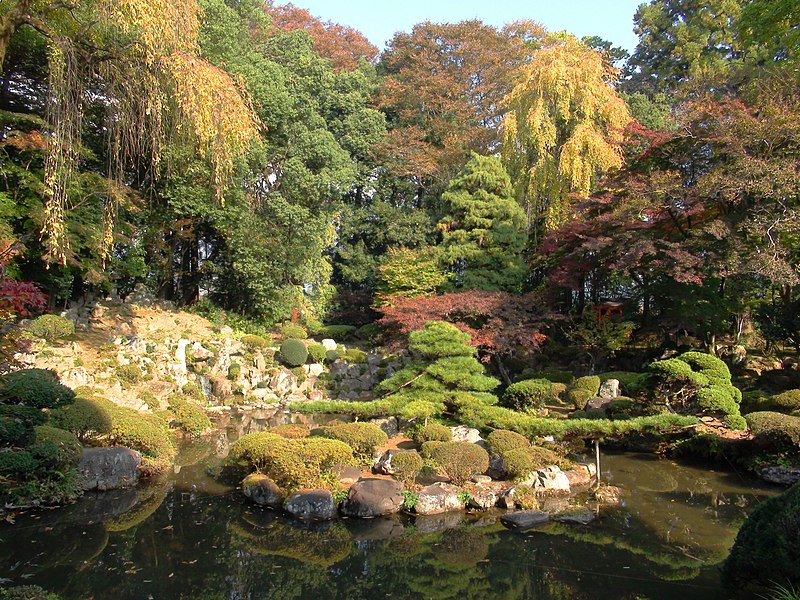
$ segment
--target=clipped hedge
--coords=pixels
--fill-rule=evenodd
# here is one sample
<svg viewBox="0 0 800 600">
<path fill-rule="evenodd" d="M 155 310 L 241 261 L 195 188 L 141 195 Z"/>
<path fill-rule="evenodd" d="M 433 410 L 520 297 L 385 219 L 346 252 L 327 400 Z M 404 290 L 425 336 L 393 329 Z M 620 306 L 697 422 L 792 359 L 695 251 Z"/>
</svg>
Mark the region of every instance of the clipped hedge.
<svg viewBox="0 0 800 600">
<path fill-rule="evenodd" d="M 552 383 L 546 379 L 531 379 L 511 384 L 505 391 L 503 395 L 503 403 L 507 406 L 516 410 L 523 411 L 535 411 L 543 408 L 546 402 L 553 399 Z"/>
<path fill-rule="evenodd" d="M 249 334 L 243 336 L 240 341 L 249 348 L 254 349 L 262 349 L 270 347 L 270 341 L 262 336 Z"/>
<path fill-rule="evenodd" d="M 171 422 L 180 430 L 194 438 L 198 438 L 213 429 L 213 424 L 201 407 L 189 401 L 184 397 L 178 394 L 172 394 L 167 397 L 168 407 L 168 412 L 171 413 Z"/>
<path fill-rule="evenodd" d="M 452 432 L 449 427 L 435 423 L 430 423 L 418 428 L 413 434 L 413 438 L 416 443 L 421 444 L 425 442 L 432 441 L 448 442 L 452 440 Z"/>
<path fill-rule="evenodd" d="M 776 412 L 761 411 L 750 413 L 744 417 L 755 438 L 756 442 L 777 451 L 800 452 L 800 417 L 791 416 Z"/>
<path fill-rule="evenodd" d="M 392 456 L 391 464 L 396 478 L 400 481 L 407 485 L 413 483 L 425 463 L 419 453 L 411 451 L 407 452 L 401 452 L 397 453 Z"/>
<path fill-rule="evenodd" d="M 323 435 L 328 438 L 339 440 L 347 444 L 351 447 L 356 455 L 364 459 L 371 459 L 373 453 L 377 447 L 386 444 L 388 437 L 386 433 L 376 425 L 370 423 L 357 422 L 353 423 L 341 423 L 323 428 Z"/>
<path fill-rule="evenodd" d="M 351 363 L 357 364 L 361 364 L 366 363 L 368 357 L 367 353 L 361 350 L 357 349 L 347 349 L 341 357 Z"/>
<path fill-rule="evenodd" d="M 85 442 L 97 437 L 110 434 L 113 426 L 112 419 L 112 411 L 115 405 L 106 399 L 94 397 L 86 398 L 78 396 L 72 404 L 51 411 L 49 417 L 49 424 L 55 427 L 69 431 L 80 440 Z"/>
<path fill-rule="evenodd" d="M 312 344 L 307 347 L 308 354 L 312 362 L 317 363 L 322 363 L 326 360 L 328 352 L 324 346 L 320 344 Z"/>
<path fill-rule="evenodd" d="M 577 409 L 582 409 L 586 404 L 594 395 L 588 390 L 581 388 L 569 388 L 565 393 L 567 402 L 573 405 Z"/>
<path fill-rule="evenodd" d="M 321 328 L 318 335 L 321 337 L 336 340 L 334 341 L 346 340 L 350 339 L 357 330 L 357 326 L 342 324 L 336 324 L 332 325 L 328 325 Z"/>
<path fill-rule="evenodd" d="M 75 392 L 68 387 L 61 384 L 55 371 L 33 368 L 11 372 L 0 377 L 0 404 L 20 404 L 35 408 L 56 408 L 70 404 L 75 399 Z"/>
<path fill-rule="evenodd" d="M 285 364 L 291 367 L 299 367 L 305 364 L 309 354 L 308 350 L 302 341 L 295 339 L 291 339 L 286 341 L 281 345 L 280 350 L 281 357 Z"/>
<path fill-rule="evenodd" d="M 278 333 L 283 340 L 294 339 L 306 339 L 308 336 L 306 329 L 301 326 L 301 325 L 289 322 L 285 322 L 277 325 Z"/>
<path fill-rule="evenodd" d="M 487 436 L 486 441 L 487 449 L 492 453 L 502 455 L 508 451 L 520 448 L 525 448 L 530 446 L 530 441 L 524 436 L 513 431 L 498 429 L 493 431 Z"/>
<path fill-rule="evenodd" d="M 154 415 L 142 414 L 127 408 L 114 405 L 111 412 L 112 422 L 112 431 L 109 438 L 113 444 L 127 447 L 137 451 L 142 455 L 143 466 L 148 470 L 154 472 L 162 471 L 170 465 L 176 454 L 176 449 L 167 424 L 164 420 Z"/>
<path fill-rule="evenodd" d="M 56 315 L 48 314 L 37 317 L 26 326 L 26 331 L 30 334 L 51 343 L 63 340 L 75 334 L 75 327 L 73 322 L 69 319 Z"/>
<path fill-rule="evenodd" d="M 68 468 L 76 466 L 82 450 L 82 445 L 74 434 L 66 430 L 46 425 L 34 427 L 34 441 L 29 448 L 30 453 L 41 463 L 45 463 L 48 468 L 63 471 Z"/>
<path fill-rule="evenodd" d="M 468 481 L 474 474 L 483 474 L 489 467 L 489 455 L 481 446 L 466 442 L 444 442 L 431 449 L 430 454 L 434 461 L 454 484 L 461 485 Z"/>
<path fill-rule="evenodd" d="M 577 378 L 572 385 L 573 388 L 582 389 L 590 392 L 591 396 L 597 396 L 602 382 L 599 376 L 591 375 L 593 376 L 585 376 Z"/>
<path fill-rule="evenodd" d="M 310 429 L 307 425 L 301 424 L 285 424 L 272 427 L 267 432 L 289 439 L 300 439 L 308 437 L 310 434 Z"/>
</svg>

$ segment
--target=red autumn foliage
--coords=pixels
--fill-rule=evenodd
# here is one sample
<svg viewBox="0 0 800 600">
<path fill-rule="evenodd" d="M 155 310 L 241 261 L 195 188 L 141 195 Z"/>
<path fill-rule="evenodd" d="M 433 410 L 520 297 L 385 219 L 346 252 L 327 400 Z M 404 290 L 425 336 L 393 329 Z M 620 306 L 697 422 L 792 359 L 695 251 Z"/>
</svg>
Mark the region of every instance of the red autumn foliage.
<svg viewBox="0 0 800 600">
<path fill-rule="evenodd" d="M 19 250 L 18 245 L 0 242 L 0 320 L 6 320 L 18 317 L 25 317 L 30 316 L 32 312 L 43 310 L 46 306 L 46 296 L 36 283 L 19 281 L 6 277 L 4 271 L 5 266 Z"/>
<path fill-rule="evenodd" d="M 398 297 L 392 298 L 391 306 L 381 308 L 384 315 L 379 323 L 390 331 L 403 335 L 422 328 L 427 321 L 438 320 L 447 321 L 471 336 L 471 344 L 480 350 L 487 360 L 492 355 L 505 355 L 522 351 L 532 352 L 538 350 L 547 337 L 542 331 L 549 317 L 542 308 L 543 304 L 540 298 L 534 294 L 515 295 L 504 292 L 494 292 L 473 290 L 430 297 L 406 298 Z"/>
</svg>

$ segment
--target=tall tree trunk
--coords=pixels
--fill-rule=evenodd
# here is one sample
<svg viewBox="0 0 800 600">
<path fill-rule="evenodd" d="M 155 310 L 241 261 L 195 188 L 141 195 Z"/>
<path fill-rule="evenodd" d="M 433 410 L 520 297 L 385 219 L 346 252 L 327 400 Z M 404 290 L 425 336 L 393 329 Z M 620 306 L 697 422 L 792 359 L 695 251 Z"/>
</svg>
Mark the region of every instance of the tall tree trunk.
<svg viewBox="0 0 800 600">
<path fill-rule="evenodd" d="M 0 17 L 0 72 L 2 72 L 6 55 L 13 35 L 18 27 L 30 21 L 30 17 L 29 12 L 31 0 L 17 0 L 15 6 L 6 13 Z"/>
</svg>

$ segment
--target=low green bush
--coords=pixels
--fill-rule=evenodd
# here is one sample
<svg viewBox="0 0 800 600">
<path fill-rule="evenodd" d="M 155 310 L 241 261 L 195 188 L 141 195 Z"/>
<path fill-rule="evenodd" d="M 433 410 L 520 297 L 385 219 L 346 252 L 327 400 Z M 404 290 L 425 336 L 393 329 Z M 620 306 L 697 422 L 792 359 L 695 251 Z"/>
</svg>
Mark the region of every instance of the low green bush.
<svg viewBox="0 0 800 600">
<path fill-rule="evenodd" d="M 581 409 L 587 404 L 588 400 L 592 398 L 594 394 L 588 390 L 581 388 L 569 388 L 565 393 L 566 399 L 568 403 L 573 405 L 577 409 Z"/>
<path fill-rule="evenodd" d="M 718 384 L 730 383 L 731 379 L 731 374 L 729 368 L 721 359 L 706 353 L 692 351 L 681 354 L 676 358 L 690 365 L 693 371 L 700 373 L 707 377 L 711 384 Z"/>
<path fill-rule="evenodd" d="M 597 396 L 602 382 L 599 376 L 584 376 L 576 379 L 572 385 L 572 387 L 585 390 L 590 392 L 591 396 Z"/>
<path fill-rule="evenodd" d="M 236 381 L 241 373 L 241 364 L 234 362 L 232 362 L 229 367 L 228 370 L 227 378 L 232 381 Z"/>
<path fill-rule="evenodd" d="M 349 362 L 356 364 L 362 364 L 367 362 L 367 353 L 361 350 L 357 349 L 347 349 L 344 354 L 343 358 Z"/>
<path fill-rule="evenodd" d="M 187 382 L 181 389 L 182 394 L 193 401 L 199 404 L 202 404 L 206 402 L 206 397 L 200 385 L 194 382 Z"/>
<path fill-rule="evenodd" d="M 47 464 L 48 469 L 62 471 L 76 466 L 82 450 L 82 445 L 74 434 L 66 430 L 46 425 L 34 427 L 34 441 L 28 449 L 32 456 L 41 463 Z"/>
<path fill-rule="evenodd" d="M 381 333 L 381 328 L 379 324 L 372 322 L 359 327 L 355 333 L 355 336 L 359 339 L 365 341 L 372 341 L 379 337 Z"/>
<path fill-rule="evenodd" d="M 399 452 L 392 456 L 391 464 L 396 478 L 400 481 L 407 485 L 412 484 L 424 465 L 422 457 L 416 452 Z"/>
<path fill-rule="evenodd" d="M 790 414 L 800 409 L 800 389 L 792 389 L 772 396 L 761 403 L 759 409 L 763 410 L 779 412 Z"/>
<path fill-rule="evenodd" d="M 328 362 L 334 362 L 340 358 L 340 353 L 336 350 L 328 350 L 325 355 L 325 360 Z"/>
<path fill-rule="evenodd" d="M 179 430 L 194 438 L 198 438 L 213 429 L 213 424 L 200 406 L 189 401 L 185 397 L 178 394 L 170 394 L 167 398 L 168 408 L 168 412 L 171 413 L 171 423 L 175 425 Z"/>
<path fill-rule="evenodd" d="M 159 472 L 169 467 L 176 453 L 175 447 L 166 422 L 158 416 L 138 413 L 130 409 L 114 405 L 111 415 L 112 419 L 112 431 L 109 437 L 113 444 L 127 447 L 137 451 L 142 455 L 142 463 L 146 470 L 153 472 Z"/>
<path fill-rule="evenodd" d="M 487 448 L 491 453 L 501 455 L 510 450 L 521 448 L 525 448 L 530 446 L 530 441 L 525 437 L 518 433 L 508 430 L 497 429 L 493 431 L 487 436 L 486 441 Z"/>
<path fill-rule="evenodd" d="M 326 360 L 327 350 L 323 345 L 319 344 L 313 344 L 308 346 L 307 350 L 310 358 L 312 362 L 317 363 L 322 363 Z"/>
<path fill-rule="evenodd" d="M 75 392 L 68 387 L 61 384 L 55 372 L 48 370 L 33 368 L 11 372 L 0 377 L 0 404 L 19 404 L 36 408 L 57 408 L 71 403 L 75 397 Z"/>
<path fill-rule="evenodd" d="M 503 395 L 503 403 L 507 406 L 519 411 L 536 411 L 544 407 L 546 402 L 553 399 L 552 388 L 552 383 L 546 379 L 530 379 L 511 384 L 505 391 Z"/>
<path fill-rule="evenodd" d="M 544 370 L 538 371 L 532 374 L 531 379 L 546 379 L 553 383 L 559 383 L 567 385 L 572 384 L 575 378 L 573 374 L 567 371 L 555 369 L 546 369 Z"/>
<path fill-rule="evenodd" d="M 746 419 L 740 415 L 732 414 L 730 415 L 726 415 L 723 420 L 728 427 L 735 430 L 746 430 L 748 427 Z"/>
<path fill-rule="evenodd" d="M 308 336 L 306 329 L 299 324 L 288 322 L 284 322 L 277 326 L 278 333 L 282 340 L 295 339 L 306 339 Z"/>
<path fill-rule="evenodd" d="M 309 355 L 308 350 L 301 340 L 291 339 L 286 341 L 281 345 L 280 350 L 281 357 L 284 363 L 291 367 L 299 367 L 305 363 Z"/>
<path fill-rule="evenodd" d="M 49 416 L 49 424 L 53 426 L 70 432 L 83 442 L 112 433 L 112 411 L 115 405 L 106 399 L 94 397 L 77 397 L 73 403 L 67 406 L 52 410 Z"/>
<path fill-rule="evenodd" d="M 74 323 L 69 319 L 56 315 L 48 314 L 37 317 L 26 326 L 26 331 L 31 335 L 51 343 L 63 340 L 75 334 Z"/>
<path fill-rule="evenodd" d="M 563 458 L 553 451 L 549 449 L 537 446 L 528 446 L 512 449 L 502 454 L 506 469 L 512 479 L 525 479 L 533 472 L 551 465 L 555 465 L 559 467 L 563 470 L 569 470 L 574 466 L 571 462 Z"/>
<path fill-rule="evenodd" d="M 116 366 L 115 375 L 118 380 L 124 383 L 130 384 L 134 384 L 138 383 L 144 379 L 144 374 L 141 368 L 137 365 L 132 363 Z"/>
<path fill-rule="evenodd" d="M 247 334 L 243 336 L 240 341 L 249 348 L 254 350 L 268 348 L 271 344 L 270 340 L 258 335 Z"/>
<path fill-rule="evenodd" d="M 551 388 L 551 395 L 553 399 L 560 401 L 562 400 L 562 396 L 564 395 L 568 388 L 567 384 L 559 383 L 552 383 Z"/>
<path fill-rule="evenodd" d="M 386 444 L 388 437 L 386 433 L 376 425 L 369 423 L 356 422 L 352 423 L 342 423 L 322 428 L 325 437 L 342 441 L 352 448 L 354 453 L 359 457 L 366 460 L 371 459 L 376 447 Z"/>
<path fill-rule="evenodd" d="M 800 481 L 781 494 L 764 500 L 757 505 L 741 527 L 729 556 L 724 564 L 722 571 L 724 581 L 732 588 L 739 590 L 755 585 L 770 586 L 777 582 L 790 585 L 800 585 Z"/>
<path fill-rule="evenodd" d="M 286 438 L 293 439 L 300 439 L 310 436 L 311 431 L 307 425 L 301 424 L 285 424 L 272 427 L 267 432 Z"/>
<path fill-rule="evenodd" d="M 777 452 L 800 452 L 800 418 L 776 412 L 763 411 L 750 413 L 744 417 L 754 437 L 755 442 L 765 446 Z"/>
<path fill-rule="evenodd" d="M 332 339 L 336 341 L 347 340 L 351 338 L 358 328 L 352 325 L 338 324 L 336 325 L 328 325 L 323 327 L 319 332 L 319 336 L 325 338 Z"/>
<path fill-rule="evenodd" d="M 422 443 L 420 447 L 420 454 L 423 459 L 432 459 L 434 450 L 446 442 L 435 440 L 431 440 Z"/>
<path fill-rule="evenodd" d="M 483 474 L 489 467 L 489 455 L 484 449 L 476 444 L 465 442 L 444 442 L 431 449 L 431 457 L 451 481 L 456 485 L 461 485 L 468 481 L 474 474 Z"/>
<path fill-rule="evenodd" d="M 430 441 L 435 441 L 448 442 L 452 440 L 452 432 L 449 427 L 435 423 L 430 423 L 415 430 L 413 434 L 414 441 L 419 444 Z"/>
</svg>

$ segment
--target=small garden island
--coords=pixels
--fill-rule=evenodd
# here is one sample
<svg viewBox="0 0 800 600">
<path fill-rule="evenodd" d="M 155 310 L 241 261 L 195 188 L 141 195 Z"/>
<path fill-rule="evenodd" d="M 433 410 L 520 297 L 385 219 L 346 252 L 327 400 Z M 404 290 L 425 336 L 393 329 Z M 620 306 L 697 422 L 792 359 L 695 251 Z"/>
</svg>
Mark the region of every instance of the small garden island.
<svg viewBox="0 0 800 600">
<path fill-rule="evenodd" d="M 631 5 L 638 45 L 627 50 L 602 37 L 550 31 L 528 14 L 501 26 L 475 21 L 416 24 L 378 48 L 360 31 L 279 2 L 219 0 L 3 0 L 0 11 L 0 600 L 191 598 L 701 598 L 800 599 L 800 47 L 798 3 L 790 0 L 713 0 L 697 7 L 670 0 Z"/>
</svg>

